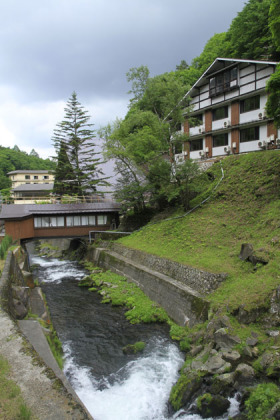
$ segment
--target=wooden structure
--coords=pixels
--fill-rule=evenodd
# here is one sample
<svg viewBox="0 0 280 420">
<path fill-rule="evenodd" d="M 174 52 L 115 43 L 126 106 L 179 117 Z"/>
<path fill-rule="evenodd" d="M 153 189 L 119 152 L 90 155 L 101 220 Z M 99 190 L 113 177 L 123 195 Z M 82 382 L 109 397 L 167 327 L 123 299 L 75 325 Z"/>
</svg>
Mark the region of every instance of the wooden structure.
<svg viewBox="0 0 280 420">
<path fill-rule="evenodd" d="M 39 205 L 33 204 L 17 204 L 3 205 L 0 215 L 0 220 L 4 221 L 6 235 L 10 235 L 14 240 L 18 240 L 35 238 L 88 236 L 89 231 L 100 230 L 109 230 L 117 227 L 119 223 L 119 217 L 120 205 L 110 200 L 104 200 L 103 202 L 93 203 L 50 204 L 43 204 Z"/>
</svg>

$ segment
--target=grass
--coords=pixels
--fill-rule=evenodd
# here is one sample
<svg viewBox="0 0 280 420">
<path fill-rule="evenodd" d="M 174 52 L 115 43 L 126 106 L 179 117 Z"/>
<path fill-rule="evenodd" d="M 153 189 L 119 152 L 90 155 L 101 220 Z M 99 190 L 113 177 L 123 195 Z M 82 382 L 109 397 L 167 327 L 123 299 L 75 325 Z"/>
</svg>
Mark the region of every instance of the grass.
<svg viewBox="0 0 280 420">
<path fill-rule="evenodd" d="M 194 212 L 182 218 L 150 224 L 131 235 L 118 240 L 123 245 L 144 251 L 194 267 L 216 273 L 223 272 L 228 273 L 228 279 L 221 285 L 217 291 L 208 296 L 214 307 L 226 306 L 232 310 L 236 309 L 242 303 L 246 309 L 251 309 L 260 305 L 266 305 L 271 292 L 279 284 L 280 232 L 280 224 L 278 215 L 280 214 L 280 151 L 268 151 L 228 157 L 223 160 L 225 178 L 213 195 L 211 200 Z M 260 250 L 269 258 L 269 264 L 262 266 L 255 270 L 251 263 L 241 261 L 238 257 L 241 249 L 241 243 L 252 243 L 255 250 Z M 208 170 L 209 178 L 208 184 L 213 186 L 220 177 L 220 164 L 216 163 Z M 195 204 L 199 201 L 196 197 Z"/>
<path fill-rule="evenodd" d="M 1 388 L 0 397 L 0 418 L 7 420 L 30 420 L 35 418 L 32 415 L 31 411 L 26 405 L 22 397 L 20 389 L 15 382 L 9 379 L 9 375 L 10 369 L 8 362 L 0 355 L 0 390 Z"/>
<path fill-rule="evenodd" d="M 125 306 L 126 308 L 125 316 L 132 324 L 156 322 L 167 322 L 169 319 L 165 310 L 156 303 L 149 299 L 142 291 L 142 290 L 133 283 L 128 282 L 126 278 L 119 275 L 115 274 L 110 271 L 96 273 L 93 271 L 86 279 L 81 281 L 80 286 L 88 286 L 90 291 L 96 291 L 103 296 L 102 303 L 110 303 L 114 306 Z M 88 262 L 85 267 L 93 269 L 93 266 Z"/>
</svg>

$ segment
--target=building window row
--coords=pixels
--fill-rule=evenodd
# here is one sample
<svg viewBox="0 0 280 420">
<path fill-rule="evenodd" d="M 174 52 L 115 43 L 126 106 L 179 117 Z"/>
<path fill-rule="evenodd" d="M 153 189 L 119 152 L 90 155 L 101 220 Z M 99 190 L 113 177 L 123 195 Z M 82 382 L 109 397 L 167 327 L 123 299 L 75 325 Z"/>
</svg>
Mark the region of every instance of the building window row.
<svg viewBox="0 0 280 420">
<path fill-rule="evenodd" d="M 30 180 L 31 178 L 31 176 L 29 175 L 25 175 L 25 180 Z M 42 178 L 42 179 L 47 180 L 49 179 L 49 176 L 48 175 L 44 175 Z M 34 175 L 33 178 L 34 180 L 38 180 L 39 178 L 39 176 L 38 175 Z M 14 177 L 13 178 L 14 180 Z"/>
<path fill-rule="evenodd" d="M 260 109 L 260 95 L 257 95 L 250 97 L 240 101 L 240 114 L 248 112 L 255 110 Z M 228 106 L 222 106 L 212 110 L 212 120 L 214 121 L 222 119 L 228 118 Z M 196 127 L 203 124 L 203 114 L 198 114 L 190 118 L 190 127 Z"/>
<path fill-rule="evenodd" d="M 239 135 L 240 142 L 246 142 L 255 141 L 260 139 L 260 127 L 258 126 L 253 126 L 255 127 L 244 128 L 246 129 L 241 129 Z M 212 145 L 214 148 L 217 147 L 227 146 L 228 144 L 228 133 L 220 133 L 222 134 L 214 135 L 212 137 Z M 190 152 L 203 150 L 203 139 L 197 139 L 190 142 Z"/>
<path fill-rule="evenodd" d="M 83 226 L 87 226 L 106 225 L 108 222 L 108 215 L 75 215 L 73 216 L 50 216 L 34 217 L 34 228 L 38 228 L 66 227 L 65 226 L 69 227 Z"/>
</svg>

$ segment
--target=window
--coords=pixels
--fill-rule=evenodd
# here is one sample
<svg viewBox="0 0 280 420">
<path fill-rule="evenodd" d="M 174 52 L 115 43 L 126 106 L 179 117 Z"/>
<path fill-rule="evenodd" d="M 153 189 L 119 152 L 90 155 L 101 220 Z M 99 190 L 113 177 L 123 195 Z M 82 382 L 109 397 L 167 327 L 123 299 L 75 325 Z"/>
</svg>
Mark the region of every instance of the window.
<svg viewBox="0 0 280 420">
<path fill-rule="evenodd" d="M 74 220 L 73 216 L 67 216 L 66 219 L 66 223 L 68 227 L 70 227 L 74 225 Z"/>
<path fill-rule="evenodd" d="M 190 151 L 194 151 L 203 150 L 203 139 L 197 139 L 199 140 L 194 140 L 190 142 Z"/>
<path fill-rule="evenodd" d="M 238 85 L 237 81 L 238 77 L 237 67 L 235 67 L 230 70 L 228 70 L 222 73 L 219 73 L 217 76 L 210 78 L 209 89 L 210 87 L 209 91 L 210 97 L 218 95 L 226 91 L 228 91 L 234 88 Z"/>
<path fill-rule="evenodd" d="M 30 179 L 30 175 L 25 175 L 25 179 L 28 180 Z"/>
<path fill-rule="evenodd" d="M 49 179 L 49 176 L 43 176 L 43 179 Z"/>
<path fill-rule="evenodd" d="M 226 133 L 222 133 L 224 134 L 218 134 L 220 135 L 213 136 L 213 147 L 219 147 L 228 145 L 228 134 Z"/>
<path fill-rule="evenodd" d="M 38 180 L 38 176 L 34 175 L 33 178 L 34 180 Z"/>
<path fill-rule="evenodd" d="M 34 227 L 37 228 L 41 228 L 58 227 L 62 227 L 65 225 L 64 222 L 64 217 L 62 216 L 53 216 L 49 217 L 46 216 L 42 217 L 35 217 L 34 220 Z"/>
<path fill-rule="evenodd" d="M 240 142 L 246 142 L 250 141 L 259 140 L 259 126 L 255 126 L 257 127 L 252 127 L 240 130 Z"/>
<path fill-rule="evenodd" d="M 260 108 L 260 97 L 259 95 L 248 98 L 244 99 L 245 100 L 240 101 L 240 113 L 243 113 L 258 109 Z"/>
<path fill-rule="evenodd" d="M 98 215 L 97 218 L 98 225 L 106 225 L 107 223 L 107 215 Z"/>
<path fill-rule="evenodd" d="M 225 106 L 217 108 L 212 111 L 212 117 L 213 121 L 214 121 L 227 118 L 228 116 L 228 106 Z"/>
<path fill-rule="evenodd" d="M 199 126 L 203 124 L 203 114 L 198 114 L 196 115 L 195 115 L 189 119 L 189 123 L 190 127 L 195 127 Z"/>
<path fill-rule="evenodd" d="M 66 219 L 66 223 L 68 227 L 77 226 L 88 226 L 92 225 L 92 226 L 96 225 L 95 215 L 85 215 L 79 216 L 81 215 L 76 215 L 74 216 L 67 216 Z"/>
</svg>

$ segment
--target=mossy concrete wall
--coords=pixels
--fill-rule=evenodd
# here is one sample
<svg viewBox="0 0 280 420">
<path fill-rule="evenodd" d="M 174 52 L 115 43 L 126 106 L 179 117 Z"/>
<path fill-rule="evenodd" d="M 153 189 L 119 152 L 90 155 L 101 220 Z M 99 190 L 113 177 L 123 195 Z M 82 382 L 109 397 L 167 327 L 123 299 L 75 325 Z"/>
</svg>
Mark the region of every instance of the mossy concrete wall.
<svg viewBox="0 0 280 420">
<path fill-rule="evenodd" d="M 18 286 L 25 287 L 24 278 L 21 271 L 15 254 L 10 250 L 7 256 L 2 274 L 0 281 L 0 305 L 14 320 L 16 317 L 11 286 L 14 285 Z"/>
<path fill-rule="evenodd" d="M 149 297 L 163 307 L 171 318 L 180 325 L 193 325 L 207 319 L 209 306 L 209 302 L 197 291 L 185 284 L 161 272 L 157 271 L 142 264 L 138 260 L 129 258 L 125 255 L 125 251 L 121 254 L 109 249 L 95 248 L 87 257 L 92 260 L 99 266 L 125 276 L 129 280 L 137 284 L 145 293 Z"/>
<path fill-rule="evenodd" d="M 109 243 L 103 242 L 103 246 L 101 242 L 101 247 L 105 247 L 129 259 L 156 271 L 171 277 L 203 295 L 207 295 L 218 287 L 226 278 L 228 274 L 222 273 L 212 273 L 194 268 L 163 258 L 141 251 L 135 249 L 129 248 L 117 243 Z"/>
</svg>

